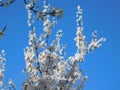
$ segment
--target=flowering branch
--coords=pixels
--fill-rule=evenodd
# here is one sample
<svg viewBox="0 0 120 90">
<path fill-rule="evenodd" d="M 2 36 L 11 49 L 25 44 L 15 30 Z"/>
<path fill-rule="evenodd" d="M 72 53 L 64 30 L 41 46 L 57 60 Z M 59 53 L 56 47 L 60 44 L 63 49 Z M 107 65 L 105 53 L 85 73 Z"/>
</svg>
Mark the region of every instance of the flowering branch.
<svg viewBox="0 0 120 90">
<path fill-rule="evenodd" d="M 10 79 L 8 83 L 9 84 L 8 88 L 5 84 L 4 79 L 5 66 L 6 64 L 5 51 L 3 49 L 0 55 L 0 90 L 12 90 L 10 89 L 16 90 L 15 86 L 12 80 Z"/>
<path fill-rule="evenodd" d="M 102 44 L 102 42 L 106 41 L 106 38 L 101 38 L 97 40 L 97 31 L 94 31 L 92 34 L 93 38 L 92 38 L 91 42 L 88 47 L 88 52 L 90 52 L 94 50 L 95 48 L 99 48 Z"/>
<path fill-rule="evenodd" d="M 22 89 L 25 90 L 72 90 L 79 90 L 83 89 L 84 83 L 87 80 L 88 76 L 84 76 L 84 74 L 82 70 L 80 68 L 79 63 L 82 63 L 84 60 L 85 55 L 86 57 L 87 50 L 87 48 L 89 52 L 95 49 L 96 48 L 100 47 L 102 42 L 106 40 L 103 38 L 97 40 L 95 33 L 94 32 L 92 41 L 88 47 L 87 47 L 84 34 L 83 33 L 84 27 L 83 29 L 82 10 L 80 6 L 77 7 L 78 10 L 76 16 L 77 30 L 75 39 L 77 50 L 77 52 L 72 56 L 68 57 L 68 59 L 65 59 L 65 55 L 64 48 L 65 50 L 65 45 L 61 45 L 60 41 L 63 34 L 62 35 L 62 30 L 57 31 L 55 40 L 51 41 L 53 42 L 48 42 L 51 35 L 53 26 L 57 23 L 57 19 L 62 16 L 63 12 L 61 9 L 57 9 L 50 6 L 46 0 L 43 3 L 43 10 L 34 10 L 36 2 L 35 0 L 31 0 L 31 2 L 29 3 L 24 0 L 25 4 L 26 4 L 26 8 L 28 12 L 28 26 L 32 28 L 31 29 L 29 32 L 29 46 L 24 49 L 24 52 L 26 64 L 25 72 L 27 76 L 27 79 L 23 82 Z M 42 21 L 43 25 L 43 29 L 44 33 L 38 36 L 37 35 L 35 32 L 36 29 L 33 25 L 36 18 L 39 19 L 40 20 Z M 38 17 L 34 18 L 33 19 L 33 14 L 34 12 L 36 17 L 37 16 Z M 79 85 L 76 87 L 74 86 L 78 83 L 76 82 L 79 81 Z"/>
<path fill-rule="evenodd" d="M 47 0 L 45 0 L 43 4 L 44 4 L 43 8 L 44 6 L 44 10 L 35 10 L 34 7 L 35 9 L 36 0 L 31 0 L 29 3 L 25 0 L 24 1 L 25 5 L 26 3 L 27 9 L 28 9 L 34 12 L 37 18 L 37 20 L 42 20 L 42 21 L 46 20 L 45 17 L 49 15 L 55 17 L 59 18 L 58 19 L 62 17 L 63 15 L 63 10 L 59 8 L 57 8 L 49 7 L 51 6 L 47 4 Z"/>
</svg>

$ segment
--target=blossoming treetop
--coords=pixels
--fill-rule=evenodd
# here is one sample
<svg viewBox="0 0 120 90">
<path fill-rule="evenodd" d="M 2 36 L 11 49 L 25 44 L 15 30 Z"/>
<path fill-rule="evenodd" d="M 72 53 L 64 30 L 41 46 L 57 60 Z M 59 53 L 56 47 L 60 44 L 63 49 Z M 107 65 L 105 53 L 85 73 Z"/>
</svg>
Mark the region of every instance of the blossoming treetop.
<svg viewBox="0 0 120 90">
<path fill-rule="evenodd" d="M 73 56 L 69 56 L 66 60 L 65 55 L 65 51 L 66 45 L 60 43 L 61 39 L 63 35 L 62 30 L 58 30 L 56 33 L 55 37 L 56 38 L 51 41 L 50 42 L 51 33 L 53 32 L 53 28 L 57 23 L 58 19 L 63 17 L 63 10 L 59 8 L 51 7 L 47 0 L 43 0 L 43 9 L 39 10 L 36 6 L 37 1 L 35 0 L 30 0 L 30 2 L 24 0 L 28 14 L 28 27 L 30 28 L 29 33 L 29 38 L 28 45 L 24 50 L 25 60 L 26 66 L 24 70 L 24 74 L 25 73 L 27 77 L 22 84 L 22 90 L 79 90 L 83 89 L 84 83 L 88 77 L 89 76 L 84 76 L 83 72 L 80 67 L 80 63 L 84 63 L 84 58 L 86 54 L 92 51 L 96 48 L 99 48 L 105 40 L 105 38 L 102 38 L 98 39 L 97 37 L 97 33 L 96 31 L 92 33 L 93 38 L 92 39 L 90 44 L 88 46 L 86 43 L 85 37 L 83 33 L 84 30 L 83 25 L 83 19 L 82 15 L 83 11 L 80 6 L 77 6 L 76 21 L 76 36 L 74 40 L 75 40 L 77 49 L 75 54 Z M 3 90 L 7 89 L 4 83 L 3 76 L 4 78 L 4 69 L 6 58 L 5 60 L 4 50 L 0 55 L 0 86 Z M 43 33 L 39 35 L 36 33 L 36 29 L 35 25 L 38 21 L 35 22 L 36 19 L 42 22 L 43 26 Z M 8 87 L 8 89 L 12 89 L 16 89 L 14 84 L 12 80 L 10 78 L 9 83 L 10 87 Z"/>
<path fill-rule="evenodd" d="M 48 4 L 47 0 L 44 0 L 44 1 L 43 5 L 44 9 L 38 11 L 34 9 L 35 5 L 36 2 L 33 0 L 29 3 L 26 3 L 26 8 L 28 12 L 28 26 L 32 28 L 31 29 L 29 33 L 29 46 L 25 48 L 24 52 L 25 56 L 26 64 L 25 72 L 27 76 L 27 78 L 23 84 L 23 90 L 80 90 L 83 88 L 83 84 L 84 82 L 87 78 L 87 76 L 83 76 L 83 72 L 80 68 L 78 63 L 82 63 L 87 52 L 88 49 L 88 52 L 92 51 L 96 48 L 100 47 L 101 46 L 101 42 L 105 41 L 105 38 L 102 38 L 97 40 L 97 36 L 95 31 L 93 34 L 93 38 L 91 42 L 88 46 L 86 45 L 85 36 L 83 35 L 83 31 L 82 10 L 80 6 L 77 7 L 78 10 L 76 16 L 77 30 L 75 39 L 77 48 L 78 48 L 76 52 L 73 56 L 71 56 L 66 59 L 64 58 L 65 52 L 64 53 L 65 45 L 61 45 L 60 40 L 63 34 L 62 35 L 62 30 L 58 30 L 55 36 L 56 36 L 56 40 L 55 38 L 50 44 L 50 42 L 48 43 L 50 35 L 51 36 L 53 25 L 54 27 L 56 23 L 60 16 L 61 18 L 63 14 L 63 12 L 61 9 L 57 8 L 57 9 L 50 6 L 50 4 Z M 43 24 L 43 31 L 44 31 L 41 35 L 37 36 L 36 32 L 35 34 L 34 19 L 33 17 L 34 13 L 36 18 L 41 20 Z M 80 84 L 76 87 L 74 87 L 76 83 L 79 79 Z"/>
</svg>

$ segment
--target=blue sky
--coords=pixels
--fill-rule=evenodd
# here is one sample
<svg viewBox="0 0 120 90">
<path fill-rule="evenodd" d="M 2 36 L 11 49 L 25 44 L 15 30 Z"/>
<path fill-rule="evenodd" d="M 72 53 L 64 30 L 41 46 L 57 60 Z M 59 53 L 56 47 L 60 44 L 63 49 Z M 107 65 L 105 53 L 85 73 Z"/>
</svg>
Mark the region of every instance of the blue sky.
<svg viewBox="0 0 120 90">
<path fill-rule="evenodd" d="M 120 54 L 119 52 L 120 48 L 120 39 L 119 41 L 120 33 L 120 4 L 120 0 L 63 0 L 51 1 L 50 0 L 50 4 L 56 7 L 60 7 L 65 10 L 64 11 L 64 17 L 60 20 L 59 20 L 57 25 L 54 28 L 54 32 L 62 28 L 64 35 L 62 39 L 62 43 L 66 43 L 67 45 L 66 52 L 67 50 L 67 56 L 73 55 L 76 51 L 75 43 L 74 40 L 76 29 L 76 18 L 76 14 L 77 8 L 76 10 L 77 5 L 81 5 L 83 9 L 84 31 L 85 36 L 86 34 L 86 39 L 89 43 L 91 39 L 91 33 L 95 30 L 97 30 L 99 34 L 99 37 L 106 37 L 107 41 L 103 44 L 103 46 L 86 56 L 85 60 L 86 61 L 80 65 L 82 65 L 81 67 L 89 77 L 88 81 L 86 82 L 84 90 L 120 90 L 119 84 L 120 82 L 120 56 L 119 58 Z M 21 72 L 24 67 L 25 67 L 24 54 L 23 50 L 28 44 L 28 32 L 29 28 L 27 26 L 27 12 L 24 5 L 23 0 L 16 0 L 11 6 L 7 8 L 5 7 L 0 8 L 0 28 L 3 28 L 6 24 L 8 28 L 8 29 L 5 33 L 4 37 L 0 40 L 0 52 L 3 48 L 6 52 L 6 56 L 7 62 L 6 61 L 5 81 L 6 81 L 10 78 L 14 80 L 15 84 L 16 84 L 17 90 L 20 90 L 22 81 L 25 79 L 25 75 Z M 36 28 L 38 28 L 38 32 L 42 32 L 42 28 L 41 24 Z"/>
</svg>

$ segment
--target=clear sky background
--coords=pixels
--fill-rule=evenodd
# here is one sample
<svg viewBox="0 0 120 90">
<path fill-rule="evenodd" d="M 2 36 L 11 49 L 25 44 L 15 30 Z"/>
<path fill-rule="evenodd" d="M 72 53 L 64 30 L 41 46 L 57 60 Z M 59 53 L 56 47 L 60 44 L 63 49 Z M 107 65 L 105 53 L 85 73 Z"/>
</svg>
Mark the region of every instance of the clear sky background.
<svg viewBox="0 0 120 90">
<path fill-rule="evenodd" d="M 120 90 L 120 0 L 49 0 L 51 4 L 52 5 L 56 7 L 60 7 L 65 10 L 64 11 L 64 17 L 60 20 L 59 20 L 57 25 L 53 28 L 55 33 L 59 28 L 63 30 L 64 35 L 62 39 L 62 43 L 66 43 L 67 44 L 66 53 L 67 51 L 67 56 L 73 55 L 76 51 L 75 43 L 74 40 L 76 29 L 76 17 L 77 5 L 81 5 L 83 9 L 84 31 L 85 36 L 86 34 L 86 39 L 88 43 L 90 42 L 91 38 L 91 33 L 95 30 L 97 30 L 99 34 L 99 37 L 106 37 L 107 41 L 98 49 L 86 56 L 85 61 L 85 62 L 81 64 L 81 69 L 82 67 L 85 73 L 85 74 L 89 76 L 89 80 L 85 83 L 85 87 L 84 90 Z M 8 28 L 8 29 L 5 33 L 4 37 L 0 40 L 0 52 L 3 48 L 6 52 L 6 57 L 7 61 L 6 63 L 5 80 L 6 83 L 9 78 L 13 79 L 16 85 L 17 90 L 21 90 L 21 85 L 23 80 L 25 80 L 25 76 L 22 72 L 22 68 L 23 70 L 25 66 L 24 54 L 23 50 L 28 44 L 28 33 L 29 29 L 27 25 L 27 13 L 23 0 L 17 0 L 9 7 L 4 7 L 0 8 L 0 29 L 2 29 L 6 24 Z M 42 32 L 42 25 L 37 22 L 38 23 L 37 32 Z"/>
</svg>

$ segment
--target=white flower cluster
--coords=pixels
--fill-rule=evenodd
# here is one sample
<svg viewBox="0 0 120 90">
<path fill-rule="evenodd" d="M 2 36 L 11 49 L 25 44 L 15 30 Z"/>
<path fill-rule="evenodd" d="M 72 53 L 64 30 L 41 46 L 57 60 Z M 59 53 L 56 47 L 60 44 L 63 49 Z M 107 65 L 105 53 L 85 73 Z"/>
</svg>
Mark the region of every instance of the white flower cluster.
<svg viewBox="0 0 120 90">
<path fill-rule="evenodd" d="M 84 30 L 83 26 L 82 15 L 82 8 L 81 10 L 80 6 L 78 6 L 78 11 L 76 16 L 77 18 L 76 22 L 77 24 L 77 29 L 75 41 L 76 41 L 76 45 L 78 49 L 76 54 L 75 55 L 76 60 L 81 61 L 83 60 L 85 55 L 86 55 L 86 47 L 85 36 L 83 34 L 83 28 Z"/>
<path fill-rule="evenodd" d="M 16 90 L 15 86 L 12 80 L 10 79 L 8 83 L 9 84 L 8 88 L 5 84 L 4 79 L 5 65 L 6 63 L 5 52 L 6 51 L 2 50 L 0 56 L 0 90 L 12 90 L 10 89 Z"/>
<path fill-rule="evenodd" d="M 44 24 L 44 33 L 45 31 L 47 35 L 50 35 L 52 31 L 51 28 L 52 30 L 53 25 L 50 21 L 48 17 L 44 22 L 43 26 Z"/>
<path fill-rule="evenodd" d="M 49 9 L 50 11 L 50 5 L 48 5 L 48 1 L 46 0 L 44 0 L 43 3 L 43 8 L 45 9 L 41 10 L 38 10 L 36 13 L 37 18 L 38 20 L 42 20 L 42 21 L 46 20 L 47 17 L 48 19 L 48 14 L 47 16 Z"/>
<path fill-rule="evenodd" d="M 83 33 L 84 27 L 83 29 L 82 11 L 83 11 L 80 6 L 77 7 L 78 11 L 77 10 L 76 16 L 77 30 L 75 39 L 74 39 L 76 43 L 77 51 L 73 56 L 69 56 L 68 58 L 65 58 L 66 53 L 65 51 L 66 45 L 61 45 L 60 41 L 62 36 L 63 36 L 62 30 L 57 31 L 55 39 L 51 41 L 50 34 L 51 36 L 53 26 L 57 23 L 57 19 L 62 17 L 63 13 L 63 10 L 59 8 L 52 8 L 48 2 L 47 0 L 44 0 L 43 5 L 44 10 L 37 10 L 39 11 L 34 10 L 35 8 L 36 0 L 30 0 L 30 3 L 28 3 L 24 0 L 25 4 L 26 4 L 26 8 L 28 12 L 28 26 L 32 28 L 29 32 L 29 40 L 28 42 L 29 46 L 24 49 L 24 53 L 26 64 L 24 71 L 27 76 L 26 80 L 24 81 L 22 86 L 22 90 L 79 90 L 83 89 L 84 83 L 87 80 L 88 76 L 84 76 L 82 71 L 80 67 L 80 63 L 82 63 L 86 54 L 87 50 L 86 50 L 87 48 L 89 53 L 90 52 L 94 50 L 95 48 L 99 48 L 106 39 L 104 38 L 97 39 L 97 33 L 96 31 L 92 33 L 93 38 L 92 38 L 91 42 L 87 47 L 84 34 Z M 6 86 L 3 77 L 4 79 L 5 65 L 6 61 L 5 54 L 4 50 L 3 50 L 0 55 L 0 90 L 10 90 L 12 89 L 16 90 L 15 85 L 11 79 L 10 78 L 8 83 L 9 85 L 8 87 Z M 33 13 L 35 13 L 36 16 L 37 14 L 37 19 L 38 19 L 42 20 L 44 33 L 38 36 L 37 35 L 35 31 L 37 29 L 33 26 L 35 17 L 34 19 Z M 6 7 L 8 4 L 10 3 L 6 3 Z M 1 4 L 2 0 L 0 0 Z M 78 86 L 78 82 L 79 80 L 79 84 Z"/>
<path fill-rule="evenodd" d="M 29 44 L 30 46 L 31 47 L 27 47 L 24 52 L 25 53 L 26 67 L 26 74 L 28 75 L 28 79 L 27 80 L 24 84 L 23 88 L 25 88 L 25 85 L 28 89 L 28 87 L 33 88 L 40 88 L 40 90 L 45 90 L 43 89 L 48 88 L 48 90 L 51 88 L 51 90 L 55 90 L 53 89 L 58 88 L 60 87 L 58 85 L 60 80 L 67 80 L 64 78 L 66 77 L 62 75 L 65 74 L 66 66 L 67 66 L 67 62 L 63 60 L 65 58 L 62 56 L 63 48 L 64 47 L 60 48 L 61 47 L 57 45 L 60 45 L 60 42 L 59 42 L 61 35 L 61 30 L 57 32 L 56 36 L 56 40 L 54 41 L 53 41 L 51 45 L 47 47 L 43 47 L 45 48 L 43 51 L 37 50 L 42 48 L 39 48 L 36 50 L 39 52 L 35 53 L 37 52 L 35 51 L 33 46 L 31 45 L 33 44 Z M 29 90 L 27 89 L 22 89 L 25 90 Z M 28 38 L 32 38 L 32 39 L 34 38 L 30 37 Z M 59 49 L 57 48 L 58 46 L 59 48 Z M 37 55 L 37 56 L 35 55 L 36 53 Z M 55 86 L 56 84 L 56 88 Z"/>
<path fill-rule="evenodd" d="M 93 39 L 92 38 L 91 42 L 88 47 L 88 52 L 90 52 L 94 50 L 95 48 L 99 48 L 102 44 L 102 42 L 106 41 L 106 38 L 101 38 L 97 40 L 97 31 L 96 31 L 92 33 Z"/>
<path fill-rule="evenodd" d="M 26 62 L 26 72 L 30 78 L 34 81 L 35 81 L 39 78 L 38 77 L 37 73 L 39 72 L 39 67 L 38 69 L 39 65 L 37 64 L 40 64 L 36 61 L 38 61 L 38 56 L 39 58 L 38 51 L 38 50 L 43 48 L 47 45 L 46 44 L 44 40 L 44 35 L 42 35 L 38 38 L 37 38 L 35 33 L 35 29 L 32 29 L 32 31 L 30 31 L 29 36 L 29 45 L 32 47 L 26 47 L 24 51 L 25 58 Z"/>
<path fill-rule="evenodd" d="M 78 9 L 76 17 L 77 17 L 77 21 L 76 19 L 77 25 L 77 30 L 75 39 L 77 48 L 77 52 L 72 56 L 68 57 L 68 59 L 65 59 L 65 45 L 61 45 L 60 41 L 63 34 L 62 35 L 62 30 L 57 31 L 56 35 L 56 39 L 51 42 L 48 43 L 48 36 L 50 36 L 53 27 L 56 21 L 56 20 L 53 18 L 52 20 L 50 15 L 45 15 L 44 17 L 44 21 L 42 22 L 44 27 L 43 29 L 45 33 L 40 35 L 38 38 L 35 32 L 35 27 L 32 27 L 32 29 L 29 33 L 29 46 L 25 48 L 24 52 L 26 64 L 25 72 L 27 76 L 27 78 L 23 84 L 23 90 L 80 90 L 83 88 L 85 80 L 86 81 L 88 77 L 89 76 L 83 76 L 83 72 L 80 68 L 78 63 L 82 63 L 86 54 L 86 50 L 87 46 L 86 44 L 85 37 L 83 34 L 83 27 L 82 14 L 82 10 L 79 5 L 78 8 Z M 92 44 L 88 46 L 88 48 L 92 46 L 92 51 L 95 47 L 97 43 L 97 46 L 100 46 L 102 41 L 104 41 L 104 39 L 102 39 L 96 40 L 96 37 L 94 33 L 93 38 L 94 36 L 94 40 L 91 41 L 94 42 L 94 46 L 92 42 Z M 50 5 L 46 4 L 47 2 L 47 0 L 45 0 L 44 3 L 44 10 L 42 11 L 47 12 L 47 10 L 49 10 Z M 78 86 L 76 87 L 74 87 L 77 82 L 78 81 L 80 82 Z"/>
<path fill-rule="evenodd" d="M 28 26 L 32 26 L 32 25 L 34 22 L 33 15 L 32 17 L 32 12 L 30 8 L 34 7 L 33 6 L 33 2 L 32 2 L 28 4 L 26 4 L 26 8 L 28 12 L 28 23 L 27 21 L 28 25 Z"/>
<path fill-rule="evenodd" d="M 49 36 L 51 34 L 53 26 L 57 23 L 57 21 L 55 17 L 51 18 L 54 20 L 50 20 L 50 15 L 49 14 L 45 16 L 44 17 L 43 26 L 45 27 L 43 29 L 47 36 Z M 44 13 L 45 13 L 49 12 L 51 8 L 50 5 L 49 6 L 47 0 L 45 0 L 43 4 L 44 9 L 43 12 Z"/>
</svg>

